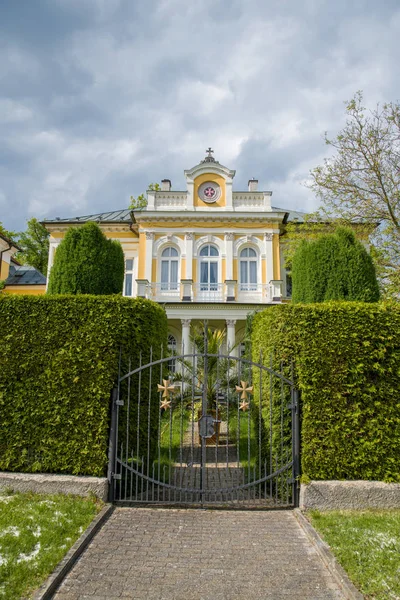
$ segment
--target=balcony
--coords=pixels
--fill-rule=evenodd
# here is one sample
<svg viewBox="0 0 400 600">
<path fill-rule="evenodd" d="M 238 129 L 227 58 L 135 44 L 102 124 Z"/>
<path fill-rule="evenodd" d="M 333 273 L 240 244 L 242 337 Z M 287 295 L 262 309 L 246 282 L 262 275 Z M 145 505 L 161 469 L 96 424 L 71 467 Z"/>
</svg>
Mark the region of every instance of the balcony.
<svg viewBox="0 0 400 600">
<path fill-rule="evenodd" d="M 164 303 L 168 302 L 219 303 L 269 304 L 281 302 L 282 296 L 282 280 L 271 280 L 269 284 L 245 284 L 232 280 L 227 280 L 223 283 L 195 283 L 191 280 L 184 280 L 174 283 L 152 283 L 147 280 L 137 280 L 137 296 L 153 300 L 157 302 Z"/>
</svg>

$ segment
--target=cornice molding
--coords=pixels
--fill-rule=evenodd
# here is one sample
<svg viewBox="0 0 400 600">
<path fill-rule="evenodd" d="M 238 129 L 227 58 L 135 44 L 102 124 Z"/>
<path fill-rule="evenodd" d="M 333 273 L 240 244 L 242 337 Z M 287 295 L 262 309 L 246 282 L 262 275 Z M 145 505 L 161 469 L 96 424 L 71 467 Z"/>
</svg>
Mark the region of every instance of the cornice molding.
<svg viewBox="0 0 400 600">
<path fill-rule="evenodd" d="M 97 223 L 102 231 L 111 232 L 132 232 L 132 237 L 136 239 L 138 237 L 133 233 L 129 223 L 117 224 Z M 73 222 L 72 223 L 58 224 L 49 224 L 45 223 L 44 225 L 49 233 L 62 233 L 66 231 L 71 228 L 77 228 L 86 224 L 83 222 L 79 223 Z"/>
</svg>

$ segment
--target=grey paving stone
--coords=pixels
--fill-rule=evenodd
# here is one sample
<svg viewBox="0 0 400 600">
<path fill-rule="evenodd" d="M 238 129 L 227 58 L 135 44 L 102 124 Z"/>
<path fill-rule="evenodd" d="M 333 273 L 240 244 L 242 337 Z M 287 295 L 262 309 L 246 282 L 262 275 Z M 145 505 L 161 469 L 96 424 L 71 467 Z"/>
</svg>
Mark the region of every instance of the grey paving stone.
<svg viewBox="0 0 400 600">
<path fill-rule="evenodd" d="M 130 598 L 134 600 L 238 600 L 263 599 L 286 600 L 290 597 L 295 600 L 338 600 L 344 597 L 290 511 L 234 511 L 133 508 L 117 508 L 111 517 L 79 560 L 56 594 L 55 600 Z"/>
</svg>

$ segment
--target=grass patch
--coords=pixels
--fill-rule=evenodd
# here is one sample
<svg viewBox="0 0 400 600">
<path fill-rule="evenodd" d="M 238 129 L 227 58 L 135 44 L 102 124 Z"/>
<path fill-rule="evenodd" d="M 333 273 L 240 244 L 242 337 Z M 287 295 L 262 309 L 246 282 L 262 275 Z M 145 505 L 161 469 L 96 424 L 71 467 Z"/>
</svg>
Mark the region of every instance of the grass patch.
<svg viewBox="0 0 400 600">
<path fill-rule="evenodd" d="M 0 494 L 0 598 L 10 600 L 29 597 L 32 591 L 40 586 L 101 509 L 102 503 L 93 498 L 85 498 L 69 495 L 42 495 L 30 493 Z"/>
<path fill-rule="evenodd" d="M 400 596 L 400 510 L 385 511 L 332 511 L 321 513 L 317 511 L 310 511 L 309 516 L 313 525 L 322 535 L 353 582 L 369 600 L 399 600 Z"/>
<path fill-rule="evenodd" d="M 258 454 L 259 450 L 258 445 L 258 433 L 254 421 L 249 412 L 240 412 L 238 416 L 238 410 L 230 410 L 229 415 L 229 442 L 237 446 L 240 463 L 245 470 L 247 478 L 250 481 L 258 476 L 254 471 L 257 465 Z M 238 420 L 241 421 L 238 428 Z"/>
</svg>

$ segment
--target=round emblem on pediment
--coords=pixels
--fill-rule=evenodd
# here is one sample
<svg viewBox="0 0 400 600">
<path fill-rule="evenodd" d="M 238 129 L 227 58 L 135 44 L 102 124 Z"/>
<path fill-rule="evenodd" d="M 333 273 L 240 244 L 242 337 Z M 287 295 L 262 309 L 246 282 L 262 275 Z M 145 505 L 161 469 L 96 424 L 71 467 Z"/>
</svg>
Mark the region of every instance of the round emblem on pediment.
<svg viewBox="0 0 400 600">
<path fill-rule="evenodd" d="M 213 182 L 206 182 L 201 184 L 199 188 L 199 198 L 203 201 L 210 204 L 216 202 L 220 198 L 221 194 L 221 188 L 217 183 Z"/>
</svg>

